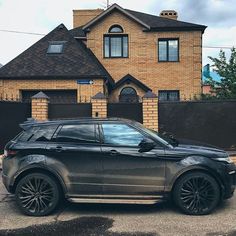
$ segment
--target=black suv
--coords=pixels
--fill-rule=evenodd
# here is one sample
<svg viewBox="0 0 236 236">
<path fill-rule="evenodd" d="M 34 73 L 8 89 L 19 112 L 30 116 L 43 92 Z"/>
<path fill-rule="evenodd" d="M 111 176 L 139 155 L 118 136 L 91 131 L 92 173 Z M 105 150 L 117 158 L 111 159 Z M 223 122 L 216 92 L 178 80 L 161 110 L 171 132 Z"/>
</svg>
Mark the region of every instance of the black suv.
<svg viewBox="0 0 236 236">
<path fill-rule="evenodd" d="M 42 122 L 29 121 L 22 124 L 23 131 L 15 138 L 6 145 L 3 161 L 3 181 L 8 191 L 15 194 L 17 204 L 26 215 L 40 216 L 47 215 L 55 209 L 63 197 L 72 202 L 101 203 L 121 203 L 152 204 L 171 198 L 182 211 L 188 214 L 201 215 L 210 213 L 222 199 L 230 198 L 233 194 L 235 187 L 235 177 L 236 167 L 232 162 L 226 152 L 211 147 L 181 144 L 175 140 L 159 136 L 156 132 L 148 129 L 136 122 L 123 119 L 95 119 L 90 118 L 86 119 L 50 121 Z"/>
</svg>

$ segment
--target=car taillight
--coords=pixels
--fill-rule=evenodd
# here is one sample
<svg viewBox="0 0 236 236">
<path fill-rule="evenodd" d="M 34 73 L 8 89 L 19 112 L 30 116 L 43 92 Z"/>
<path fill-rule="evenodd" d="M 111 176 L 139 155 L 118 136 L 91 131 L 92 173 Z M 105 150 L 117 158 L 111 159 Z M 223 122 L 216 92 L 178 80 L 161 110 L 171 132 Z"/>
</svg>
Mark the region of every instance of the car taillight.
<svg viewBox="0 0 236 236">
<path fill-rule="evenodd" d="M 17 151 L 13 150 L 6 150 L 5 148 L 3 158 L 9 156 L 15 156 L 17 153 Z"/>
</svg>

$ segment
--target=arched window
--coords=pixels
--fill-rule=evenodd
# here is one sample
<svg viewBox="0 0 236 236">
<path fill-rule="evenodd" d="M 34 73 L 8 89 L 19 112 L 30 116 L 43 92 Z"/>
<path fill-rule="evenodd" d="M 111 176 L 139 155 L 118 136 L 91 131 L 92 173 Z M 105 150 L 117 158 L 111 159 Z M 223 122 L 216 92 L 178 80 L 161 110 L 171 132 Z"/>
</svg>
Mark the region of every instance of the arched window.
<svg viewBox="0 0 236 236">
<path fill-rule="evenodd" d="M 127 58 L 128 56 L 128 35 L 126 34 L 124 34 L 124 32 L 123 28 L 119 25 L 112 25 L 109 29 L 107 34 L 104 35 L 104 58 Z"/>
<path fill-rule="evenodd" d="M 111 33 L 123 33 L 123 28 L 119 25 L 114 25 L 112 26 L 111 26 L 108 32 Z"/>
<path fill-rule="evenodd" d="M 138 100 L 138 96 L 137 93 L 135 89 L 131 87 L 126 87 L 122 89 L 120 93 L 119 100 L 121 102 L 126 102 L 133 103 L 138 102 L 139 98 Z"/>
</svg>

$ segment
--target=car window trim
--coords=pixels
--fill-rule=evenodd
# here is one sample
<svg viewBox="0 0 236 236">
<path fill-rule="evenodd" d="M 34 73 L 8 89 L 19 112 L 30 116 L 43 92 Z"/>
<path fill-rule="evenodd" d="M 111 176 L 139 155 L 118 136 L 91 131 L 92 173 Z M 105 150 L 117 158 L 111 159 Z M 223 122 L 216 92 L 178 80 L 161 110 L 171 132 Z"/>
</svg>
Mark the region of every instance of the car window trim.
<svg viewBox="0 0 236 236">
<path fill-rule="evenodd" d="M 52 137 L 52 139 L 51 140 L 56 143 L 64 144 L 83 145 L 92 145 L 99 144 L 99 145 L 101 144 L 100 139 L 97 133 L 98 133 L 96 127 L 99 124 L 95 123 L 72 123 L 68 124 L 60 124 Z M 96 142 L 87 143 L 85 142 L 86 143 L 70 142 L 62 142 L 57 140 L 57 136 L 61 130 L 63 126 L 67 126 L 65 125 L 93 125 L 94 127 L 94 136 L 96 140 Z"/>
</svg>

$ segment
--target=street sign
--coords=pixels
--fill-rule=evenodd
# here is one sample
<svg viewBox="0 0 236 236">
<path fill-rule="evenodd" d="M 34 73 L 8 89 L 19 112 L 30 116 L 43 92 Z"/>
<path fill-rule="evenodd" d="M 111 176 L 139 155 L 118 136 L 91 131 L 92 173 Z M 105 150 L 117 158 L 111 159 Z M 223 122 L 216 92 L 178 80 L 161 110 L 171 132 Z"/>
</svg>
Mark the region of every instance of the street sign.
<svg viewBox="0 0 236 236">
<path fill-rule="evenodd" d="M 93 84 L 93 80 L 85 79 L 79 79 L 81 80 L 77 80 L 77 84 Z"/>
</svg>

